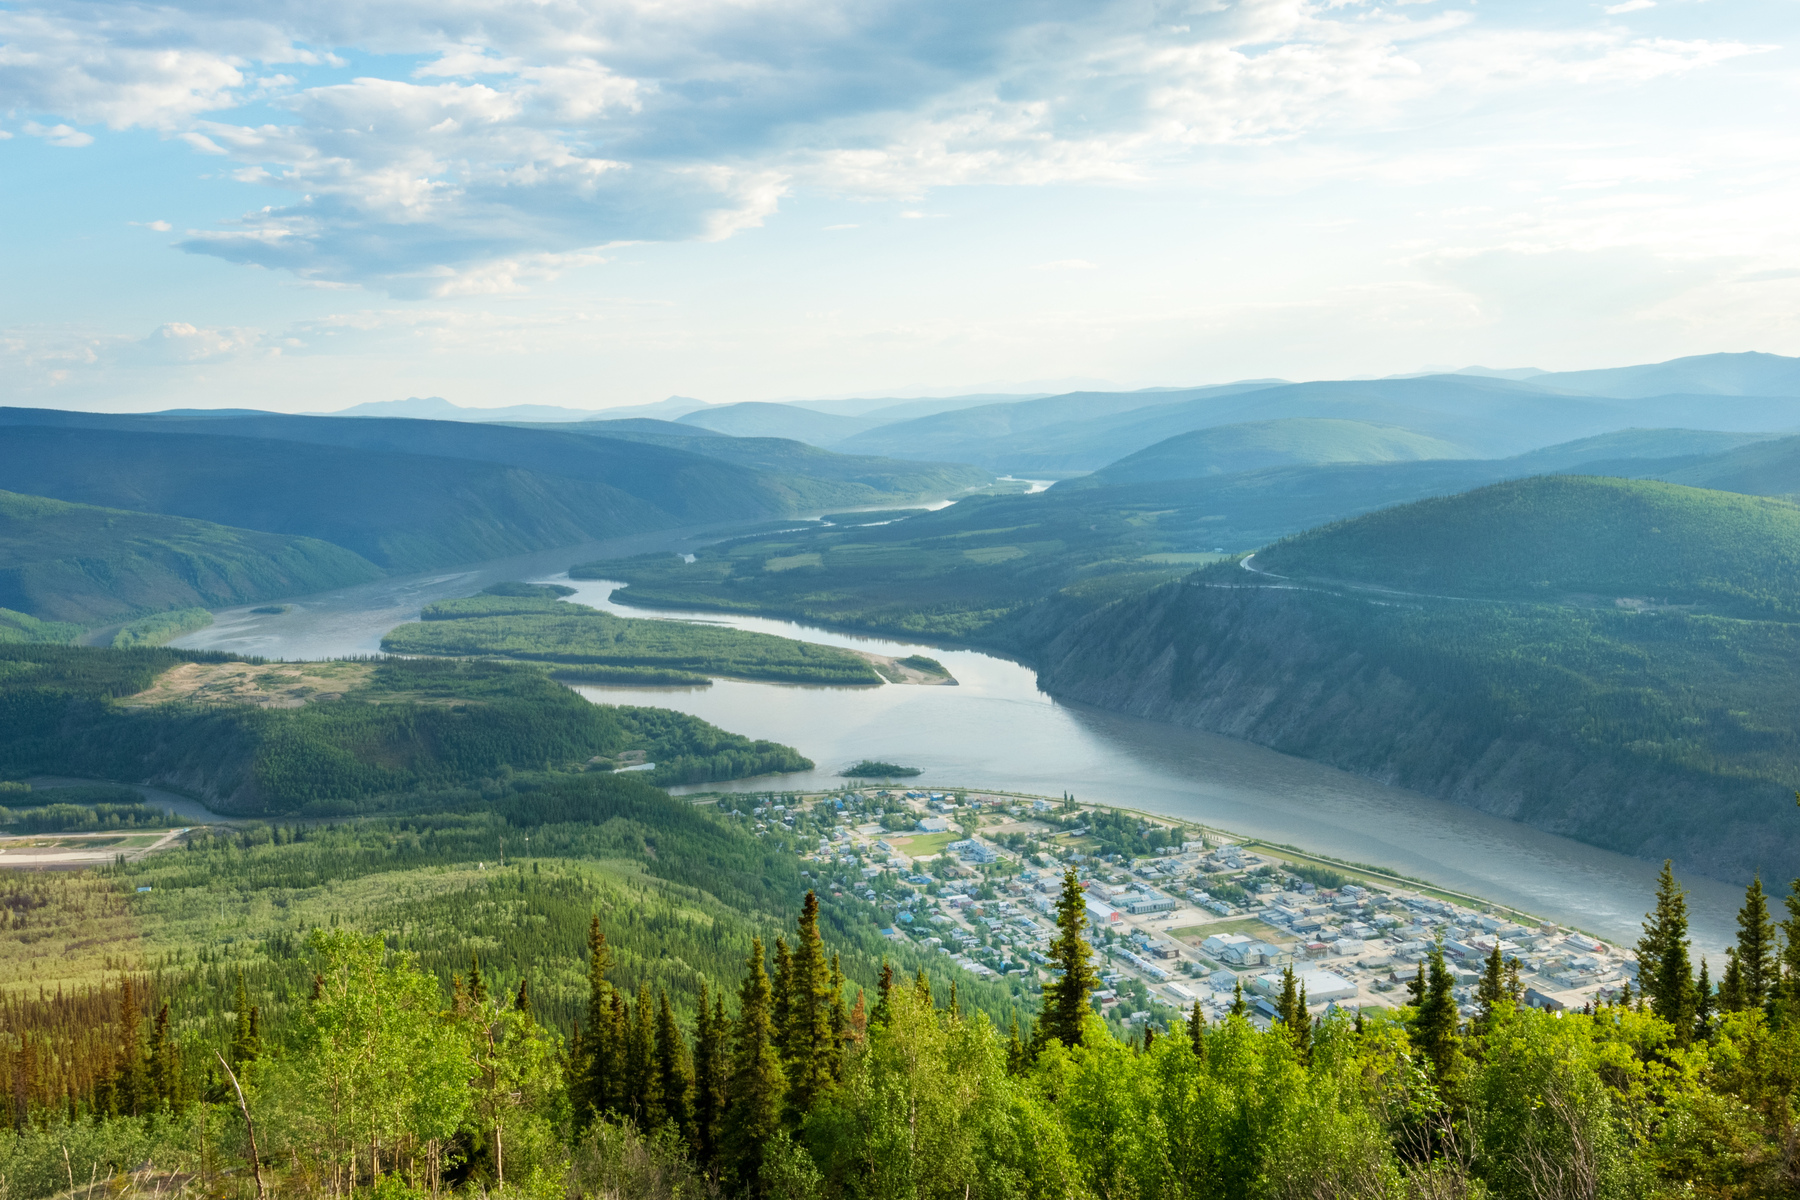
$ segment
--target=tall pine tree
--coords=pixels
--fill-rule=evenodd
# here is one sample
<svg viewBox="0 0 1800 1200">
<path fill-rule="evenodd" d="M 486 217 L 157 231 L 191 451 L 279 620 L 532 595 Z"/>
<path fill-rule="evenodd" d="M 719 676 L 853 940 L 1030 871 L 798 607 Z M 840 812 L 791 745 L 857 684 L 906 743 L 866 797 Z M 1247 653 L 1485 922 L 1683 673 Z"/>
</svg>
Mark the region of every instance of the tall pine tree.
<svg viewBox="0 0 1800 1200">
<path fill-rule="evenodd" d="M 762 942 L 756 938 L 739 993 L 739 1014 L 734 1026 L 728 1101 L 724 1122 L 722 1156 L 730 1183 L 738 1193 L 759 1199 L 768 1193 L 762 1170 L 764 1150 L 779 1131 L 785 1085 L 780 1056 L 776 1047 L 770 983 L 764 968 Z"/>
<path fill-rule="evenodd" d="M 592 916 L 588 933 L 588 999 L 585 1028 L 581 1031 L 576 1054 L 578 1068 L 572 1099 L 578 1127 L 584 1127 L 591 1121 L 605 1116 L 615 1103 L 620 1070 L 618 1034 L 615 1019 L 615 996 L 607 976 L 612 966 L 612 955 L 597 914 Z"/>
<path fill-rule="evenodd" d="M 1414 1043 L 1431 1063 L 1438 1080 L 1448 1079 L 1453 1067 L 1458 1047 L 1459 1012 L 1453 995 L 1454 981 L 1446 967 L 1442 943 L 1434 944 L 1429 954 L 1423 997 L 1417 1008 L 1412 1031 Z"/>
<path fill-rule="evenodd" d="M 1640 968 L 1640 986 L 1649 999 L 1652 1011 L 1672 1026 L 1679 1040 L 1687 1041 L 1694 1027 L 1694 984 L 1689 950 L 1687 910 L 1685 892 L 1673 877 L 1672 862 L 1666 860 L 1660 875 L 1656 906 L 1646 917 L 1643 935 L 1637 946 Z"/>
<path fill-rule="evenodd" d="M 1745 1008 L 1762 1007 L 1775 993 L 1779 980 L 1779 964 L 1775 925 L 1769 914 L 1767 899 L 1758 874 L 1747 889 L 1744 903 L 1738 914 L 1737 958 L 1742 982 L 1742 1003 Z"/>
<path fill-rule="evenodd" d="M 1051 947 L 1051 966 L 1061 971 L 1061 976 L 1044 989 L 1043 1008 L 1039 1029 L 1043 1038 L 1055 1038 L 1070 1047 L 1080 1044 L 1090 996 L 1098 979 L 1089 961 L 1091 949 L 1084 935 L 1086 916 L 1085 898 L 1074 869 L 1070 868 L 1065 875 L 1057 912 L 1058 933 Z"/>
<path fill-rule="evenodd" d="M 785 1008 L 787 1026 L 783 1048 L 790 1124 L 796 1129 L 818 1096 L 829 1089 L 839 1074 L 841 1043 L 835 1026 L 833 977 L 818 926 L 818 903 L 815 893 L 808 891 L 798 923 L 794 950 L 787 964 L 788 997 L 785 1006 L 777 1002 L 777 1011 Z"/>
<path fill-rule="evenodd" d="M 668 1126 L 685 1139 L 691 1139 L 693 1130 L 690 1104 L 691 1078 L 688 1056 L 682 1035 L 674 1020 L 667 991 L 660 991 L 655 1036 L 655 1070 L 659 1111 L 653 1115 L 652 1126 Z"/>
</svg>

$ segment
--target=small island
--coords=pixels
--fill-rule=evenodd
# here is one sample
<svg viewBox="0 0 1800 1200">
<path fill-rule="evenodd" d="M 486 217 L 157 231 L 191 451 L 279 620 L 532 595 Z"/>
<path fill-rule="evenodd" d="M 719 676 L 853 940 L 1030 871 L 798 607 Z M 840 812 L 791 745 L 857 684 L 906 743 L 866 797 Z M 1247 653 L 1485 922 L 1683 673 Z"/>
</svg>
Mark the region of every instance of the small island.
<svg viewBox="0 0 1800 1200">
<path fill-rule="evenodd" d="M 840 772 L 840 775 L 847 778 L 893 778 L 912 777 L 922 774 L 922 769 L 866 759 Z"/>
</svg>

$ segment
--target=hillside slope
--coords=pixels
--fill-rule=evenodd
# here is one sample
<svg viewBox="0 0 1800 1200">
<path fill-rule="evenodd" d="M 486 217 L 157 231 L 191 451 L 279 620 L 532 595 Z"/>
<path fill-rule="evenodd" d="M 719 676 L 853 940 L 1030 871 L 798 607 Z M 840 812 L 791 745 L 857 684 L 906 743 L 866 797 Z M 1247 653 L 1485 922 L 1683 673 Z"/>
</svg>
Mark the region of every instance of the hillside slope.
<svg viewBox="0 0 1800 1200">
<path fill-rule="evenodd" d="M 876 426 L 879 420 L 823 412 L 779 403 L 744 402 L 707 408 L 676 418 L 678 423 L 738 437 L 790 439 L 821 447 L 827 447 Z"/>
<path fill-rule="evenodd" d="M 1558 390 L 1627 398 L 1683 393 L 1742 396 L 1800 396 L 1800 358 L 1753 352 L 1691 356 L 1654 364 L 1541 374 L 1534 377 L 1531 382 Z"/>
<path fill-rule="evenodd" d="M 1350 420 L 1290 418 L 1209 428 L 1176 435 L 1101 468 L 1080 482 L 1090 485 L 1131 483 L 1195 478 L 1297 464 L 1341 462 L 1380 462 L 1471 457 L 1461 445 L 1396 427 Z"/>
<path fill-rule="evenodd" d="M 1255 568 L 1285 577 L 1354 583 L 1402 591 L 1480 598 L 1560 601 L 1572 595 L 1596 596 L 1609 603 L 1697 606 L 1707 612 L 1747 618 L 1800 619 L 1800 509 L 1785 501 L 1697 489 L 1659 482 L 1602 477 L 1551 476 L 1501 483 L 1460 495 L 1424 500 L 1300 534 L 1255 555 Z"/>
<path fill-rule="evenodd" d="M 66 503 L 52 499 L 0 491 L 0 606 L 47 620 L 94 626 L 146 611 L 242 604 L 353 585 L 381 576 L 378 567 L 352 552 L 316 539 L 250 531 L 185 518 Z"/>
<path fill-rule="evenodd" d="M 1537 479 L 1376 514 L 1266 550 L 1252 564 L 1324 568 L 1368 582 L 1353 586 L 1274 578 L 1224 564 L 1093 611 L 1038 618 L 1033 656 L 1045 691 L 1064 699 L 1240 737 L 1599 845 L 1729 879 L 1800 874 L 1800 824 L 1792 819 L 1793 782 L 1800 774 L 1800 622 L 1745 619 L 1695 610 L 1619 607 L 1612 600 L 1695 587 L 1707 606 L 1790 608 L 1795 578 L 1788 561 L 1796 513 L 1773 501 L 1614 480 Z M 1557 587 L 1631 588 L 1557 603 L 1500 598 L 1442 599 L 1374 590 L 1399 583 L 1490 588 L 1503 598 L 1529 593 L 1547 577 Z M 1555 510 L 1572 501 L 1593 503 L 1592 530 Z M 1721 549 L 1715 573 L 1699 569 L 1713 545 Z M 1605 533 L 1623 521 L 1616 554 Z"/>
<path fill-rule="evenodd" d="M 22 491 L 78 503 L 186 517 L 275 533 L 316 538 L 348 549 L 388 571 L 406 571 L 507 556 L 603 537 L 673 526 L 678 521 L 652 504 L 603 484 L 548 476 L 493 463 L 281 441 L 202 434 L 14 426 L 0 438 L 0 476 Z M 343 424 L 378 424 L 348 418 Z"/>
</svg>

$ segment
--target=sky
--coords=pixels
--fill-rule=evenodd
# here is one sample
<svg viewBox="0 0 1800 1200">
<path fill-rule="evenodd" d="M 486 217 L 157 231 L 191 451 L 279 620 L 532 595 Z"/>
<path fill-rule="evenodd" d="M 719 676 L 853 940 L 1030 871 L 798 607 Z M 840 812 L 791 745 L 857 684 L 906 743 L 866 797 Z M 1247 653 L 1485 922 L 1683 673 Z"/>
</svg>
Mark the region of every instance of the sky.
<svg viewBox="0 0 1800 1200">
<path fill-rule="evenodd" d="M 0 395 L 7 404 L 122 411 L 200 406 L 325 412 L 361 402 L 435 395 L 468 407 L 528 403 L 597 409 L 688 395 L 709 401 L 1188 385 L 1244 378 L 1329 379 L 1469 366 L 1581 369 L 1729 350 L 1800 354 L 1800 10 L 1793 0 L 1298 2 L 1294 0 L 430 0 L 0 0 Z"/>
</svg>

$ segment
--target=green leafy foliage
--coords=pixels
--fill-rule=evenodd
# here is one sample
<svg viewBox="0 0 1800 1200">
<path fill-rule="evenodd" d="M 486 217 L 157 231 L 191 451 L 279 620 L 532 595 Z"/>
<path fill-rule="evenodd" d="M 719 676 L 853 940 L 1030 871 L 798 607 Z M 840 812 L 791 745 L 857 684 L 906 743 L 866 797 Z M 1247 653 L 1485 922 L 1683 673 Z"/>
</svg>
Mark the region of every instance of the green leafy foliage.
<svg viewBox="0 0 1800 1200">
<path fill-rule="evenodd" d="M 82 626 L 68 622 L 44 621 L 30 615 L 0 607 L 0 643 L 26 642 L 33 643 L 70 644 L 83 634 Z"/>
</svg>

